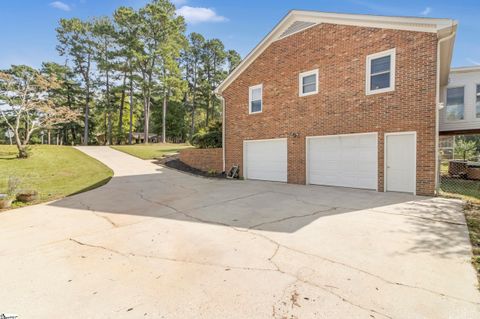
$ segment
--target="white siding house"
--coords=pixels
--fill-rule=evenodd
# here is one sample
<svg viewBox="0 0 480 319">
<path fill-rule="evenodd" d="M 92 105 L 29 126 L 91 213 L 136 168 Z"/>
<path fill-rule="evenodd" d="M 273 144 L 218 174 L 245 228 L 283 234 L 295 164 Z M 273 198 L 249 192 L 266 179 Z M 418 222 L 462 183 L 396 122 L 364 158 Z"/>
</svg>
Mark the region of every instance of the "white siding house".
<svg viewBox="0 0 480 319">
<path fill-rule="evenodd" d="M 453 68 L 451 70 L 448 86 L 441 93 L 442 100 L 444 105 L 440 113 L 439 129 L 441 134 L 459 134 L 480 133 L 480 66 L 471 67 Z"/>
</svg>

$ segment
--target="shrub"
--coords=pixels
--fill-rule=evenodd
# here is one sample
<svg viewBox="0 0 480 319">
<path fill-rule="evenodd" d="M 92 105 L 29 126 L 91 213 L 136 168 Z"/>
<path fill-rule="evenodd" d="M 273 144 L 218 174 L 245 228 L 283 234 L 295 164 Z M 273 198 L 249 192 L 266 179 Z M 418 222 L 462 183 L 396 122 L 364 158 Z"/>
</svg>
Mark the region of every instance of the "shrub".
<svg viewBox="0 0 480 319">
<path fill-rule="evenodd" d="M 195 134 L 192 139 L 191 143 L 196 147 L 201 148 L 218 148 L 222 147 L 222 122 L 213 122 L 208 126 L 206 130 L 202 130 Z"/>
<path fill-rule="evenodd" d="M 464 138 L 460 138 L 455 141 L 455 147 L 454 151 L 456 158 L 460 157 L 461 158 L 465 161 L 475 158 L 477 150 L 477 145 L 476 141 L 470 140 L 465 140 Z"/>
<path fill-rule="evenodd" d="M 7 193 L 8 196 L 12 198 L 16 196 L 16 193 L 20 184 L 21 183 L 19 178 L 14 177 L 10 177 L 8 180 Z"/>
</svg>

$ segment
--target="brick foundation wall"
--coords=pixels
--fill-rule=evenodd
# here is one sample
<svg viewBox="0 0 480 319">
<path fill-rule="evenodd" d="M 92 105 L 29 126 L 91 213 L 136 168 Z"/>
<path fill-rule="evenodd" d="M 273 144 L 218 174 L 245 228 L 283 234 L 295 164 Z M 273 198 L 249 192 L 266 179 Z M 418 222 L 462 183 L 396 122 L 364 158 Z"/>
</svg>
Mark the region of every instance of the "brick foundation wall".
<svg viewBox="0 0 480 319">
<path fill-rule="evenodd" d="M 225 141 L 226 155 L 226 167 L 243 163 L 243 140 L 279 138 L 288 138 L 288 182 L 302 184 L 306 182 L 306 170 L 305 137 L 327 135 L 378 132 L 378 190 L 384 191 L 384 134 L 390 132 L 417 131 L 417 194 L 433 195 L 435 187 L 436 79 L 437 38 L 435 33 L 428 33 L 338 25 L 323 23 L 272 43 L 223 93 L 226 103 L 225 119 L 226 131 Z M 366 68 L 366 56 L 396 47 L 396 72 L 395 91 L 370 95 L 365 94 Z M 298 79 L 299 73 L 319 68 L 319 93 L 299 98 Z M 248 87 L 263 83 L 263 112 L 250 115 L 248 109 Z"/>
<path fill-rule="evenodd" d="M 223 161 L 222 148 L 211 148 L 207 149 L 185 149 L 180 151 L 179 159 L 184 163 L 194 168 L 207 172 L 213 170 L 219 173 L 223 171 Z"/>
</svg>

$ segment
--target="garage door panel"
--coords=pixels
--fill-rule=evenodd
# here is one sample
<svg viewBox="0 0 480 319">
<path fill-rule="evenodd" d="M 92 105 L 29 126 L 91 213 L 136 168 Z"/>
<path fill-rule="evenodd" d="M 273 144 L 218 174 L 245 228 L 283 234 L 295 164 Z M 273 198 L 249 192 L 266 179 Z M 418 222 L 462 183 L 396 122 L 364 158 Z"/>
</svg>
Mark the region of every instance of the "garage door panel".
<svg viewBox="0 0 480 319">
<path fill-rule="evenodd" d="M 319 160 L 320 160 L 323 162 L 338 162 L 339 158 L 340 158 L 340 154 L 338 154 L 338 152 L 333 151 L 325 150 L 325 153 L 319 154 L 318 155 Z"/>
<path fill-rule="evenodd" d="M 371 189 L 377 189 L 377 172 L 378 168 L 377 159 L 377 134 L 366 134 L 364 135 L 333 136 L 314 138 L 310 138 L 308 144 L 308 157 L 309 169 L 307 173 L 309 178 L 309 183 L 313 184 Z"/>
<path fill-rule="evenodd" d="M 367 163 L 376 164 L 377 160 L 377 156 L 376 152 L 372 152 L 372 149 L 368 148 L 369 149 L 359 149 L 355 154 L 357 158 L 363 162 Z"/>
<path fill-rule="evenodd" d="M 354 186 L 351 187 L 370 189 L 373 189 L 377 187 L 377 180 L 368 176 L 364 177 L 359 177 L 357 176 L 354 183 Z"/>
<path fill-rule="evenodd" d="M 287 182 L 287 143 L 285 139 L 278 139 L 276 140 L 254 141 L 245 141 L 245 172 L 246 178 L 251 179 Z"/>
<path fill-rule="evenodd" d="M 339 186 L 340 186 L 338 176 L 336 175 L 329 175 L 321 174 L 317 174 L 315 175 L 311 175 L 310 180 L 310 184 L 318 184 L 320 183 L 314 181 L 320 181 L 323 183 L 319 185 Z"/>
<path fill-rule="evenodd" d="M 283 167 L 284 161 L 272 160 L 270 160 L 266 158 L 260 159 L 253 157 L 248 157 L 249 159 L 248 165 L 249 169 L 249 171 L 258 170 L 281 170 Z M 253 160 L 257 161 L 256 163 L 252 163 Z"/>
<path fill-rule="evenodd" d="M 357 137 L 354 137 L 346 139 L 344 138 L 339 138 L 335 140 L 339 140 L 341 145 L 344 147 L 351 149 L 353 149 L 359 146 L 359 143 L 361 142 Z M 342 150 L 346 150 L 344 149 L 342 148 Z"/>
<path fill-rule="evenodd" d="M 377 136 L 376 134 L 374 135 L 370 135 L 358 136 L 356 140 L 356 145 L 360 148 L 366 147 L 370 147 L 377 144 Z"/>
<path fill-rule="evenodd" d="M 248 179 L 262 180 L 269 181 L 285 181 L 277 177 L 283 172 L 279 171 L 270 170 L 272 171 L 270 171 L 250 169 L 248 173 Z"/>
</svg>

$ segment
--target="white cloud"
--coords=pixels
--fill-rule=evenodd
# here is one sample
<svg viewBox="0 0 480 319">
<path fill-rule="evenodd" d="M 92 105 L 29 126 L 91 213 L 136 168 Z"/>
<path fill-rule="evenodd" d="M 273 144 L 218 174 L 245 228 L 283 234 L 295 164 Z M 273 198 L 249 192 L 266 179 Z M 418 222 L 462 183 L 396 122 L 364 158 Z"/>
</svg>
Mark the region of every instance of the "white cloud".
<svg viewBox="0 0 480 319">
<path fill-rule="evenodd" d="M 474 60 L 470 58 L 465 59 L 470 63 L 475 65 L 480 66 L 480 61 Z"/>
<path fill-rule="evenodd" d="M 57 9 L 65 11 L 71 11 L 71 7 L 67 4 L 63 2 L 59 1 L 55 1 L 50 3 L 50 6 Z"/>
<path fill-rule="evenodd" d="M 183 6 L 176 10 L 177 14 L 183 16 L 187 23 L 194 24 L 204 22 L 220 22 L 227 21 L 229 20 L 225 17 L 218 15 L 213 9 L 209 8 L 197 7 Z"/>
<path fill-rule="evenodd" d="M 431 13 L 432 9 L 431 7 L 426 7 L 421 13 L 421 15 L 427 16 L 428 15 Z"/>
</svg>

